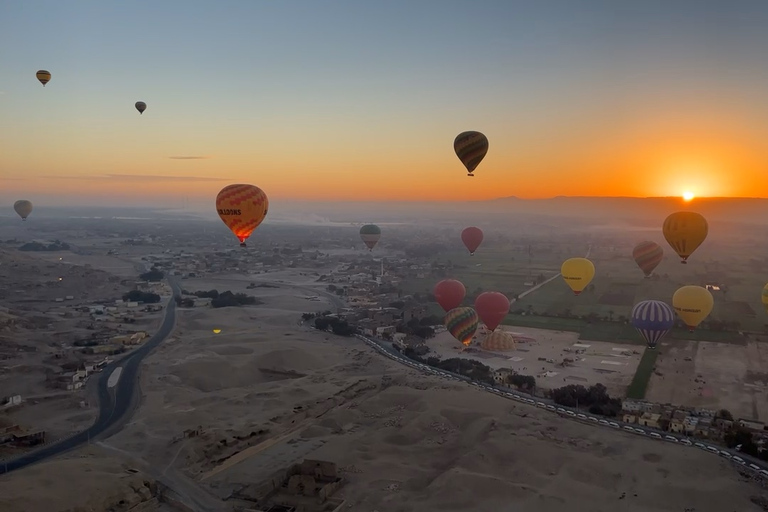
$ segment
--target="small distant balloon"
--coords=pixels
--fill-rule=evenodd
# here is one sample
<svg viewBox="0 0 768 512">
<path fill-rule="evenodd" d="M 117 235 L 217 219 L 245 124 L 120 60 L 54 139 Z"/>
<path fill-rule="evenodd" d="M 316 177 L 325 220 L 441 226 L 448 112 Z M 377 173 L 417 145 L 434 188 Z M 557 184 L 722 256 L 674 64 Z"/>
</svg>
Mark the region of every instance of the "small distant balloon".
<svg viewBox="0 0 768 512">
<path fill-rule="evenodd" d="M 30 215 L 33 209 L 33 204 L 28 200 L 19 200 L 14 203 L 14 209 L 17 214 L 24 220 Z"/>
<path fill-rule="evenodd" d="M 239 240 L 242 247 L 246 246 L 245 242 L 263 221 L 267 215 L 269 204 L 266 194 L 258 187 L 247 184 L 233 184 L 225 187 L 218 193 L 216 200 L 216 209 L 221 219 Z"/>
<path fill-rule="evenodd" d="M 462 241 L 467 249 L 469 249 L 470 255 L 474 255 L 474 253 L 478 248 L 482 242 L 484 237 L 483 233 L 481 229 L 476 227 L 467 227 L 462 231 L 461 236 Z"/>
<path fill-rule="evenodd" d="M 663 258 L 663 250 L 661 246 L 655 242 L 651 241 L 643 241 L 636 245 L 633 251 L 633 257 L 637 265 L 644 273 L 646 278 L 650 277 L 654 269 L 659 265 Z"/>
<path fill-rule="evenodd" d="M 457 156 L 465 167 L 469 176 L 474 176 L 473 173 L 476 168 L 484 158 L 486 156 L 489 146 L 488 140 L 486 136 L 480 132 L 474 131 L 467 131 L 459 134 L 454 141 L 454 149 Z"/>
<path fill-rule="evenodd" d="M 51 78 L 51 73 L 46 70 L 39 70 L 36 74 L 36 78 L 40 81 L 44 88 Z"/>
<path fill-rule="evenodd" d="M 216 328 L 218 329 L 213 329 L 213 331 L 215 334 L 219 334 L 221 331 L 221 329 L 220 329 Z"/>
<path fill-rule="evenodd" d="M 563 278 L 575 295 L 579 295 L 589 284 L 595 275 L 595 269 L 594 265 L 589 259 L 583 258 L 570 258 L 563 263 L 561 267 L 561 273 Z"/>
<path fill-rule="evenodd" d="M 460 281 L 452 279 L 446 279 L 437 283 L 432 291 L 435 299 L 444 310 L 446 312 L 451 310 L 460 306 L 466 294 L 465 286 Z"/>
<path fill-rule="evenodd" d="M 376 225 L 372 224 L 368 224 L 361 227 L 359 234 L 362 240 L 369 249 L 370 252 L 376 245 L 381 237 L 381 229 Z"/>
<path fill-rule="evenodd" d="M 147 107 L 146 103 L 142 101 L 139 101 L 135 103 L 135 107 L 141 115 L 145 111 Z"/>
<path fill-rule="evenodd" d="M 704 241 L 708 234 L 708 224 L 705 218 L 699 213 L 686 211 L 681 211 L 669 215 L 665 220 L 663 224 L 663 235 L 669 244 L 681 258 L 681 263 L 686 264 L 688 259 L 692 254 Z"/>
<path fill-rule="evenodd" d="M 444 324 L 448 331 L 459 341 L 466 346 L 469 345 L 479 325 L 479 318 L 475 310 L 470 307 L 459 307 L 451 310 L 444 316 Z"/>
</svg>

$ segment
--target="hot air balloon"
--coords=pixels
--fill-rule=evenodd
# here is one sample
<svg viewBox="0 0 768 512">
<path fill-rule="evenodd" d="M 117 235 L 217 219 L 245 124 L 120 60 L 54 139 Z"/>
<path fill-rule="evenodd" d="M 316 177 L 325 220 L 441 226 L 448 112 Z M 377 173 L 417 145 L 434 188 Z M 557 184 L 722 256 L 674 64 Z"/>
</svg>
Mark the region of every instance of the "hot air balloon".
<svg viewBox="0 0 768 512">
<path fill-rule="evenodd" d="M 672 300 L 672 305 L 675 311 L 691 332 L 711 313 L 714 305 L 714 299 L 711 293 L 705 288 L 698 286 L 689 285 L 679 288 L 674 294 Z"/>
<path fill-rule="evenodd" d="M 762 302 L 766 309 L 767 312 L 768 310 L 768 284 L 766 284 L 762 291 Z"/>
<path fill-rule="evenodd" d="M 681 258 L 681 263 L 686 264 L 689 257 L 703 242 L 706 238 L 708 233 L 708 224 L 705 218 L 697 213 L 684 211 L 671 214 L 665 219 L 663 226 L 663 235 L 669 244 Z"/>
<path fill-rule="evenodd" d="M 579 295 L 591 281 L 595 274 L 595 268 L 592 262 L 585 258 L 570 258 L 563 263 L 561 267 L 561 273 L 564 280 L 573 291 L 575 295 Z"/>
<path fill-rule="evenodd" d="M 221 332 L 221 329 L 216 328 L 218 329 L 213 329 L 213 333 L 218 334 Z"/>
<path fill-rule="evenodd" d="M 468 250 L 472 256 L 483 240 L 483 233 L 481 229 L 476 227 L 467 227 L 462 231 L 461 236 L 462 241 Z"/>
<path fill-rule="evenodd" d="M 362 240 L 371 252 L 379 240 L 381 236 L 381 230 L 377 225 L 371 224 L 366 225 L 362 226 L 359 233 Z"/>
<path fill-rule="evenodd" d="M 269 203 L 267 196 L 259 187 L 247 184 L 233 184 L 225 187 L 218 193 L 216 200 L 216 209 L 221 219 L 239 240 L 242 247 L 246 246 L 245 241 L 262 222 L 267 215 Z"/>
<path fill-rule="evenodd" d="M 50 81 L 51 77 L 51 73 L 46 70 L 40 70 L 36 72 L 36 77 L 41 83 L 44 87 Z"/>
<path fill-rule="evenodd" d="M 656 300 L 646 300 L 638 303 L 634 306 L 631 315 L 631 322 L 647 343 L 649 348 L 655 348 L 658 342 L 671 330 L 674 325 L 675 319 L 675 313 L 672 307 L 664 302 Z"/>
<path fill-rule="evenodd" d="M 459 307 L 451 310 L 444 316 L 444 324 L 449 332 L 459 341 L 466 346 L 469 345 L 477 329 L 479 323 L 479 319 L 475 310 L 470 307 Z"/>
<path fill-rule="evenodd" d="M 485 324 L 489 330 L 493 331 L 501 322 L 508 313 L 510 306 L 510 301 L 505 295 L 499 292 L 484 292 L 477 297 L 474 305 L 479 317 Z"/>
<path fill-rule="evenodd" d="M 516 349 L 516 342 L 513 334 L 502 330 L 497 330 L 492 332 L 491 332 L 481 341 L 480 346 L 483 350 L 498 352 L 512 351 Z"/>
<path fill-rule="evenodd" d="M 636 245 L 633 251 L 633 257 L 638 266 L 643 272 L 646 278 L 650 277 L 654 269 L 659 265 L 663 258 L 663 250 L 661 246 L 655 242 L 649 241 L 643 241 Z"/>
<path fill-rule="evenodd" d="M 135 107 L 141 115 L 145 111 L 147 107 L 146 103 L 142 101 L 139 101 L 135 103 Z"/>
<path fill-rule="evenodd" d="M 456 154 L 468 172 L 468 176 L 473 176 L 473 172 L 487 154 L 489 145 L 488 140 L 484 134 L 476 131 L 467 131 L 459 134 L 454 141 L 454 149 Z"/>
<path fill-rule="evenodd" d="M 14 209 L 17 214 L 24 220 L 30 215 L 33 209 L 32 203 L 28 200 L 17 200 L 14 204 Z"/>
<path fill-rule="evenodd" d="M 464 285 L 460 281 L 452 279 L 446 279 L 437 283 L 433 289 L 433 293 L 436 300 L 444 310 L 446 312 L 451 310 L 460 306 L 466 294 L 466 290 Z"/>
</svg>

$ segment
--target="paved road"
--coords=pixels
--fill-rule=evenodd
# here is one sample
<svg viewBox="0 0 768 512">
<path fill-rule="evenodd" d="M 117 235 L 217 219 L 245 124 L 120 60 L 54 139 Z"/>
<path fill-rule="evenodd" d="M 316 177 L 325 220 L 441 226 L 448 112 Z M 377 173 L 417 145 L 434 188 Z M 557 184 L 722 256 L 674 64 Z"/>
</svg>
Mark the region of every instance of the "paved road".
<svg viewBox="0 0 768 512">
<path fill-rule="evenodd" d="M 61 454 L 100 436 L 109 435 L 115 432 L 119 422 L 123 419 L 132 407 L 137 385 L 137 379 L 142 360 L 170 334 L 174 328 L 176 304 L 172 296 L 166 307 L 163 321 L 158 331 L 142 346 L 104 368 L 98 379 L 99 416 L 91 427 L 70 437 L 51 444 L 12 460 L 4 461 L 0 466 L 0 474 L 17 470 L 51 457 Z M 108 386 L 109 378 L 117 367 L 123 368 L 119 380 L 113 388 Z M 180 288 L 172 278 L 168 277 L 168 281 L 172 288 L 174 296 L 180 295 Z"/>
</svg>

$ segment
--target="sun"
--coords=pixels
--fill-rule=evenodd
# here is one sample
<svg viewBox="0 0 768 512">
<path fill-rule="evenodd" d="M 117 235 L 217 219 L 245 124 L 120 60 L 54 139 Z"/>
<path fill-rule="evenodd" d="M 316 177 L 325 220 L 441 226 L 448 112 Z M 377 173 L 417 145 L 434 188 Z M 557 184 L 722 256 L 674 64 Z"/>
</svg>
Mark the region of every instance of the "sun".
<svg viewBox="0 0 768 512">
<path fill-rule="evenodd" d="M 683 191 L 682 197 L 684 201 L 691 201 L 695 197 L 694 193 L 689 191 L 685 191 L 684 193 Z"/>
</svg>

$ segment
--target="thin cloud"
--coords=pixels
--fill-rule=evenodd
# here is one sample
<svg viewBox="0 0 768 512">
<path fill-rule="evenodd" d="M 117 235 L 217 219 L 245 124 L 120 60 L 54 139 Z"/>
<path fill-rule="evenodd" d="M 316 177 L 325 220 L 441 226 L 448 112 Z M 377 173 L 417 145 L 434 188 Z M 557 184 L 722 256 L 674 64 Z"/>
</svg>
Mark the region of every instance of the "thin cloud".
<svg viewBox="0 0 768 512">
<path fill-rule="evenodd" d="M 107 175 L 87 176 L 42 176 L 42 178 L 49 179 L 76 180 L 89 180 L 87 181 L 100 180 L 131 181 L 173 181 L 196 182 L 226 181 L 230 178 L 184 176 L 143 175 L 120 174 L 105 174 Z"/>
<path fill-rule="evenodd" d="M 210 159 L 213 157 L 209 156 L 171 156 L 167 157 L 170 159 L 181 160 L 191 160 L 206 159 Z"/>
</svg>

